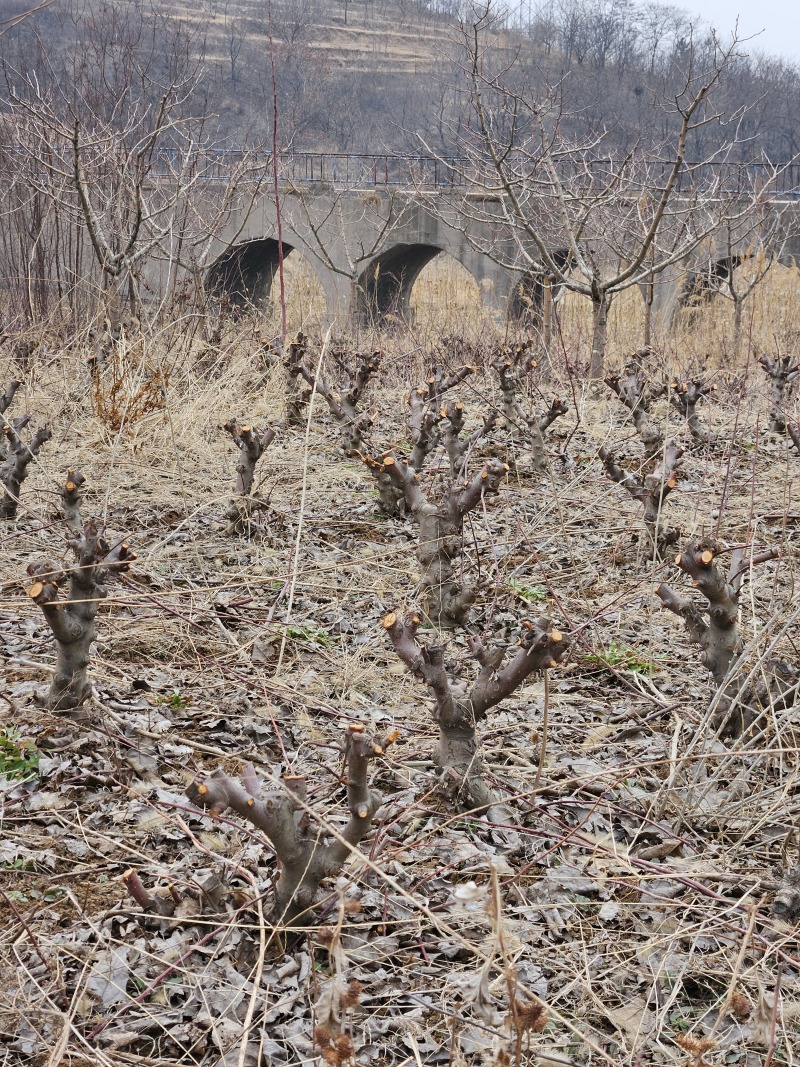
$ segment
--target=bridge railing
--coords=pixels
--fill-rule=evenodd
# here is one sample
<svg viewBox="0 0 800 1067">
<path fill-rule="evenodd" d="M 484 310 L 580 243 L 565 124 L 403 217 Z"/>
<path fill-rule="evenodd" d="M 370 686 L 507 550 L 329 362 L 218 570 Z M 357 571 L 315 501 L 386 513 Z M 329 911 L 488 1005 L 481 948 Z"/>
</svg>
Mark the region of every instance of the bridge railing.
<svg viewBox="0 0 800 1067">
<path fill-rule="evenodd" d="M 292 152 L 278 155 L 278 179 L 309 186 L 329 185 L 340 188 L 396 188 L 434 190 L 480 188 L 480 169 L 487 175 L 487 186 L 492 186 L 490 161 L 457 156 L 443 157 L 416 155 Z M 763 188 L 770 197 L 800 198 L 800 163 L 778 164 L 728 162 L 688 164 L 680 172 L 677 185 L 678 194 L 716 193 L 727 196 L 745 196 Z M 668 160 L 644 160 L 634 164 L 612 157 L 563 161 L 557 165 L 573 187 L 599 188 L 615 177 L 620 179 L 619 192 L 649 190 L 656 195 L 668 177 L 672 163 Z M 191 174 L 202 181 L 262 181 L 273 178 L 273 156 L 268 152 L 246 149 L 228 148 L 199 152 L 191 161 Z M 151 177 L 166 180 L 186 173 L 186 162 L 177 150 L 163 147 L 156 152 Z M 536 182 L 535 162 L 524 156 L 508 158 L 507 163 Z M 24 147 L 17 145 L 0 146 L 0 153 L 24 154 Z M 538 179 L 546 186 L 546 173 Z"/>
<path fill-rule="evenodd" d="M 388 187 L 429 189 L 471 188 L 478 176 L 477 160 L 465 157 L 439 157 L 416 155 L 317 153 L 298 152 L 279 156 L 278 171 L 280 178 L 302 184 L 326 184 L 348 188 L 363 187 Z M 764 186 L 771 196 L 800 197 L 800 163 L 777 164 L 725 162 L 694 165 L 690 162 L 679 173 L 677 192 L 686 194 L 716 191 L 723 195 L 745 195 Z M 670 160 L 648 160 L 629 169 L 628 187 L 650 188 L 655 193 L 667 179 L 672 165 Z M 624 161 L 609 158 L 588 161 L 585 165 L 585 178 L 601 184 L 620 171 Z M 565 163 L 565 177 L 580 173 L 573 163 Z M 272 158 L 265 154 L 260 165 L 272 173 Z M 491 183 L 491 170 L 488 159 L 484 164 Z M 524 170 L 527 161 L 520 160 L 520 169 Z M 227 154 L 221 153 L 221 162 Z"/>
<path fill-rule="evenodd" d="M 298 153 L 280 160 L 282 176 L 298 182 L 319 182 L 348 186 L 366 186 L 440 188 L 455 184 L 466 184 L 463 172 L 468 161 L 456 158 L 442 159 L 428 156 L 325 153 L 321 154 Z"/>
<path fill-rule="evenodd" d="M 301 184 L 325 184 L 349 188 L 364 187 L 408 187 L 438 188 L 455 184 L 468 185 L 463 173 L 468 161 L 454 157 L 449 159 L 409 155 L 296 152 L 278 155 L 278 175 L 280 179 Z M 233 172 L 245 167 L 245 180 L 273 176 L 273 161 L 271 153 L 227 149 L 204 153 L 199 162 L 199 172 L 205 180 L 227 180 Z M 174 165 L 168 149 L 159 159 L 157 166 L 158 176 L 167 176 Z"/>
</svg>

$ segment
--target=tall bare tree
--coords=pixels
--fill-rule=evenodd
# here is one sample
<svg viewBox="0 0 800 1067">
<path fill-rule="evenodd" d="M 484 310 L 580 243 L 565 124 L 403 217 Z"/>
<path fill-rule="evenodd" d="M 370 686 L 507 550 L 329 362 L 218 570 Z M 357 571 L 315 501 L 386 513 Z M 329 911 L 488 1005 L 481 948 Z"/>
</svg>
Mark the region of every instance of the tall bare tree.
<svg viewBox="0 0 800 1067">
<path fill-rule="evenodd" d="M 170 292 L 184 269 L 201 271 L 214 246 L 213 238 L 236 204 L 240 209 L 257 192 L 260 178 L 252 169 L 246 152 L 223 156 L 207 152 L 203 117 L 187 119 L 198 83 L 200 62 L 179 28 L 174 29 L 167 60 L 154 46 L 158 26 L 146 25 L 142 11 L 109 8 L 79 27 L 85 35 L 85 55 L 75 57 L 71 77 L 65 82 L 46 56 L 41 71 L 4 69 L 11 107 L 5 125 L 10 145 L 4 162 L 16 178 L 16 196 L 11 217 L 40 257 L 45 232 L 60 246 L 51 265 L 59 271 L 59 288 L 82 288 L 86 311 L 117 324 L 126 306 L 140 317 L 142 291 Z M 32 223 L 34 210 L 52 222 L 50 231 Z"/>
<path fill-rule="evenodd" d="M 17 13 L 4 18 L 0 18 L 0 37 L 20 24 L 31 16 L 51 6 L 56 0 L 40 0 L 42 1 L 32 6 Z"/>
<path fill-rule="evenodd" d="M 753 223 L 748 229 L 747 237 L 738 239 L 734 227 L 727 222 L 722 228 L 725 245 L 724 276 L 720 279 L 719 293 L 733 304 L 734 315 L 733 330 L 733 347 L 736 358 L 741 354 L 743 338 L 743 316 L 745 303 L 780 259 L 790 238 L 796 231 L 796 217 L 791 207 L 771 205 L 768 201 L 761 203 L 756 201 Z"/>
<path fill-rule="evenodd" d="M 738 37 L 723 45 L 714 35 L 698 45 L 691 41 L 682 62 L 680 85 L 669 97 L 653 95 L 653 115 L 665 119 L 668 133 L 659 146 L 641 141 L 615 159 L 605 155 L 606 131 L 579 142 L 563 134 L 563 84 L 544 84 L 541 75 L 504 54 L 497 66 L 491 45 L 492 8 L 477 7 L 463 27 L 472 109 L 472 135 L 464 140 L 467 162 L 451 164 L 467 191 L 455 213 L 465 219 L 494 223 L 499 236 L 482 250 L 533 278 L 577 292 L 591 300 L 593 315 L 590 373 L 594 379 L 603 375 L 609 309 L 614 295 L 632 286 L 645 283 L 688 256 L 715 231 L 722 217 L 738 218 L 748 206 L 724 195 L 721 163 L 728 159 L 737 143 L 736 126 L 721 148 L 718 139 L 705 155 L 692 146 L 703 128 L 723 121 L 712 101 L 723 74 L 737 53 Z"/>
</svg>

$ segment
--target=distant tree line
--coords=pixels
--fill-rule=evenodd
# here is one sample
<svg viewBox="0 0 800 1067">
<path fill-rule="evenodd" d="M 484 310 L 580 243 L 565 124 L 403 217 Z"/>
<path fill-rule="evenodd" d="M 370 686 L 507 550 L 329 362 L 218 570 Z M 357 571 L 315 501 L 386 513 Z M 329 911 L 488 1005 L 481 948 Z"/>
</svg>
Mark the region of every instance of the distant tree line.
<svg viewBox="0 0 800 1067">
<path fill-rule="evenodd" d="M 459 91 L 465 58 L 459 37 L 459 20 L 469 12 L 465 0 L 274 0 L 205 0 L 197 5 L 197 17 L 188 21 L 176 5 L 129 0 L 64 0 L 24 23 L 3 39 L 3 59 L 7 80 L 34 74 L 42 89 L 68 101 L 80 79 L 93 81 L 97 94 L 79 105 L 103 110 L 103 84 L 115 85 L 133 57 L 149 72 L 147 84 L 130 83 L 130 107 L 149 103 L 142 96 L 183 77 L 191 81 L 183 117 L 203 118 L 204 137 L 227 146 L 270 141 L 272 114 L 271 60 L 276 72 L 281 146 L 285 148 L 356 153 L 420 151 L 419 135 L 441 152 L 458 152 L 461 130 L 470 125 L 468 94 Z M 561 129 L 576 138 L 604 136 L 604 150 L 624 151 L 644 137 L 660 144 L 669 131 L 654 101 L 669 98 L 671 86 L 680 84 L 688 54 L 702 57 L 704 39 L 712 53 L 709 30 L 699 30 L 685 10 L 647 0 L 555 0 L 543 6 L 516 3 L 497 6 L 494 48 L 513 58 L 519 78 L 559 91 L 563 113 Z M 761 53 L 755 39 L 728 65 L 717 107 L 739 126 L 739 158 L 791 159 L 800 151 L 800 69 L 790 62 Z M 26 6 L 24 0 L 0 0 L 0 18 L 12 17 Z M 716 133 L 711 127 L 697 149 L 706 154 Z"/>
</svg>

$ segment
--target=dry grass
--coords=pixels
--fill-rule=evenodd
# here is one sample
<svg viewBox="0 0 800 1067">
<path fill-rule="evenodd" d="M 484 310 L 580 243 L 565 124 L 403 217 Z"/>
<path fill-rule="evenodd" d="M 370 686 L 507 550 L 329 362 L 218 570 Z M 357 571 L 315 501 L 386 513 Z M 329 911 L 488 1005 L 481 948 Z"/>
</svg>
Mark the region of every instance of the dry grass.
<svg viewBox="0 0 800 1067">
<path fill-rule="evenodd" d="M 542 368 L 541 395 L 571 395 L 577 407 L 550 435 L 566 456 L 541 483 L 516 476 L 470 525 L 465 558 L 487 581 L 475 618 L 489 640 L 510 640 L 524 616 L 550 611 L 575 638 L 571 664 L 550 678 L 550 724 L 543 788 L 534 791 L 544 688 L 535 680 L 491 716 L 482 731 L 490 775 L 507 799 L 503 826 L 458 816 L 439 796 L 430 758 L 434 732 L 423 692 L 391 654 L 378 624 L 383 611 L 416 604 L 416 566 L 406 526 L 375 516 L 373 491 L 359 464 L 339 454 L 336 431 L 319 401 L 304 432 L 282 431 L 262 462 L 262 491 L 284 520 L 250 541 L 225 535 L 224 511 L 233 478 L 234 450 L 218 426 L 234 413 L 260 426 L 281 419 L 281 369 L 265 367 L 245 325 L 215 351 L 171 351 L 165 407 L 111 431 L 93 411 L 88 377 L 69 353 L 32 368 L 16 407 L 52 424 L 56 436 L 26 483 L 19 521 L 2 531 L 0 641 L 7 670 L 5 719 L 45 754 L 39 778 L 3 784 L 0 908 L 7 923 L 0 939 L 0 1027 L 12 1064 L 255 1064 L 316 1062 L 311 1033 L 329 1007 L 335 978 L 362 984 L 344 1010 L 357 1061 L 404 1067 L 424 1062 L 486 1063 L 687 1064 L 704 1041 L 707 1063 L 797 1063 L 800 948 L 795 930 L 779 928 L 768 914 L 778 875 L 792 858 L 799 764 L 796 713 L 775 708 L 761 745 L 713 740 L 707 724 L 708 683 L 677 620 L 660 609 L 652 589 L 675 569 L 648 559 L 636 503 L 604 479 L 595 451 L 606 440 L 638 449 L 622 406 L 585 388 L 568 370 L 586 361 L 586 310 L 565 299 L 556 345 Z M 670 518 L 688 535 L 713 528 L 731 542 L 785 543 L 787 556 L 762 568 L 742 598 L 742 625 L 755 671 L 772 651 L 796 660 L 800 639 L 795 575 L 800 461 L 782 440 L 762 434 L 767 391 L 752 370 L 743 390 L 729 386 L 746 368 L 726 364 L 726 326 L 713 305 L 714 335 L 701 315 L 656 341 L 671 372 L 708 353 L 719 375 L 720 393 L 706 415 L 730 449 L 686 455 L 681 487 L 669 499 Z M 234 820 L 210 821 L 187 812 L 180 795 L 194 769 L 254 761 L 267 775 L 289 768 L 310 775 L 312 803 L 335 824 L 342 803 L 335 746 L 343 723 L 354 718 L 404 734 L 376 775 L 385 799 L 373 840 L 331 892 L 324 921 L 341 939 L 312 934 L 305 946 L 284 946 L 264 918 L 272 867 L 266 848 Z M 36 707 L 53 651 L 23 584 L 28 560 L 66 553 L 63 529 L 53 516 L 57 488 L 68 465 L 81 467 L 89 480 L 85 510 L 127 537 L 141 558 L 129 578 L 113 587 L 99 617 L 92 724 L 76 724 Z M 414 328 L 383 339 L 387 372 L 374 400 L 376 447 L 403 441 L 403 390 L 437 358 L 433 339 L 464 319 L 476 296 L 458 277 L 422 277 Z M 147 885 L 173 885 L 186 898 L 204 869 L 221 873 L 236 889 L 240 911 L 196 914 L 177 924 L 140 915 L 118 880 L 133 865 Z M 778 276 L 753 302 L 752 339 L 764 345 L 793 337 L 786 305 L 798 277 Z M 636 304 L 620 300 L 611 326 L 610 364 L 637 343 Z M 461 393 L 474 425 L 495 391 L 482 370 Z M 497 327 L 475 318 L 470 333 L 487 344 Z M 448 314 L 437 330 L 429 311 L 438 300 Z M 655 416 L 684 432 L 665 404 Z M 546 1020 L 529 1006 L 544 1001 Z"/>
<path fill-rule="evenodd" d="M 312 17 L 302 29 L 302 45 L 312 55 L 317 52 L 332 67 L 344 68 L 351 72 L 394 72 L 420 73 L 440 62 L 444 43 L 442 30 L 455 36 L 455 29 L 448 22 L 426 14 L 423 9 L 415 8 L 410 21 L 403 20 L 401 11 L 393 9 L 387 19 L 386 13 L 377 14 L 371 5 L 356 7 L 348 3 L 345 23 L 346 4 L 328 3 L 317 6 Z M 232 31 L 251 47 L 265 47 L 265 18 L 264 5 L 235 0 L 226 6 L 225 12 L 199 12 L 194 5 L 171 5 L 171 17 L 196 28 L 204 37 L 206 57 L 226 65 L 229 61 L 229 35 Z M 284 17 L 289 28 L 299 16 L 300 26 L 311 10 L 290 3 L 284 7 L 277 3 L 274 17 L 279 40 Z"/>
<path fill-rule="evenodd" d="M 447 254 L 440 254 L 420 272 L 411 294 L 412 325 L 409 334 L 433 346 L 437 337 L 451 334 L 489 339 L 511 328 L 483 309 L 480 289 L 465 268 Z M 653 343 L 669 374 L 680 375 L 703 367 L 722 372 L 734 362 L 733 304 L 720 294 L 710 296 L 697 308 L 680 308 L 670 324 L 654 313 Z M 790 351 L 796 348 L 800 331 L 796 309 L 800 291 L 800 267 L 776 266 L 745 304 L 743 339 L 743 351 Z M 325 296 L 310 263 L 298 253 L 286 257 L 286 287 L 289 330 L 322 334 L 326 318 Z M 644 312 L 639 289 L 629 289 L 615 298 L 609 316 L 608 366 L 618 366 L 641 342 Z M 580 364 L 591 342 L 591 308 L 588 299 L 566 292 L 558 302 L 553 347 Z M 273 332 L 278 329 L 279 284 L 276 277 L 271 293 L 273 312 L 267 319 Z M 398 320 L 393 326 L 402 333 L 406 327 Z"/>
</svg>

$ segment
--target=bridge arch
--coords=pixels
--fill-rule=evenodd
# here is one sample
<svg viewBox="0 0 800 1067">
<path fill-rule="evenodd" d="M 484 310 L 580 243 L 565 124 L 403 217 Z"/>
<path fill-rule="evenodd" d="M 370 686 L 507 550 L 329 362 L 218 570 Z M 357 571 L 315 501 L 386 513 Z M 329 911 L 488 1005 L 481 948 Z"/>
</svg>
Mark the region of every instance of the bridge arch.
<svg viewBox="0 0 800 1067">
<path fill-rule="evenodd" d="M 356 294 L 357 312 L 359 319 L 374 326 L 393 315 L 407 322 L 411 315 L 410 297 L 414 284 L 422 270 L 428 263 L 445 250 L 437 245 L 401 243 L 393 246 L 373 259 L 357 280 Z"/>
<path fill-rule="evenodd" d="M 269 306 L 270 292 L 273 280 L 279 268 L 280 256 L 279 242 L 271 237 L 251 240 L 228 249 L 207 269 L 205 283 L 207 291 L 221 297 L 226 296 L 234 307 L 245 309 L 267 310 Z M 287 257 L 294 247 L 283 242 L 283 256 Z"/>
<path fill-rule="evenodd" d="M 206 291 L 218 297 L 226 296 L 233 308 L 267 315 L 278 306 L 279 242 L 273 238 L 254 238 L 229 248 L 207 270 L 204 282 Z M 284 276 L 291 329 L 309 329 L 309 322 L 325 321 L 336 306 L 338 295 L 332 285 L 330 272 L 320 271 L 301 244 L 283 242 Z"/>
</svg>

